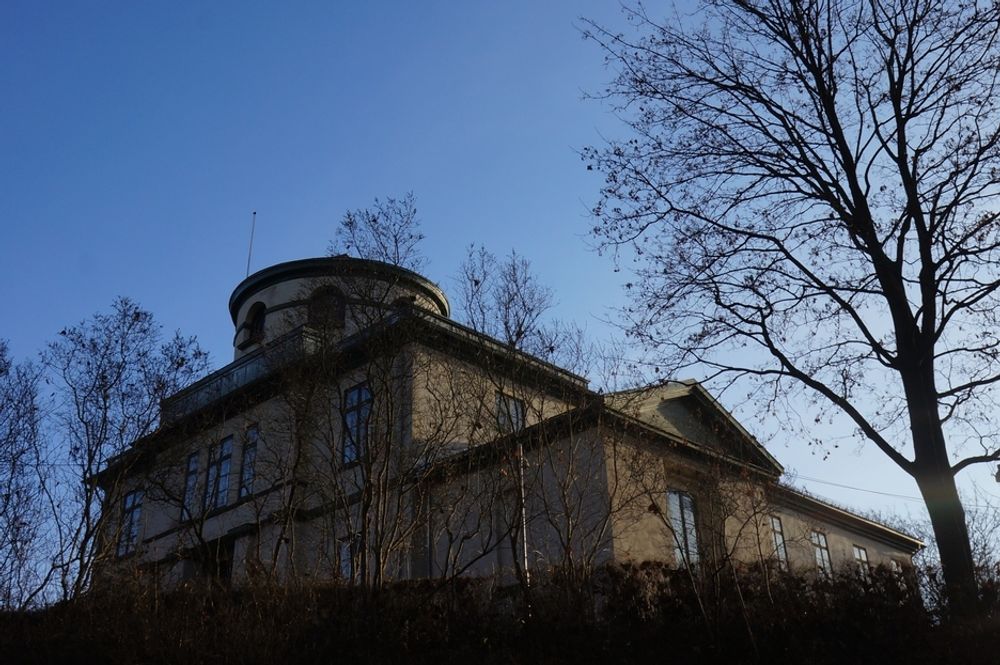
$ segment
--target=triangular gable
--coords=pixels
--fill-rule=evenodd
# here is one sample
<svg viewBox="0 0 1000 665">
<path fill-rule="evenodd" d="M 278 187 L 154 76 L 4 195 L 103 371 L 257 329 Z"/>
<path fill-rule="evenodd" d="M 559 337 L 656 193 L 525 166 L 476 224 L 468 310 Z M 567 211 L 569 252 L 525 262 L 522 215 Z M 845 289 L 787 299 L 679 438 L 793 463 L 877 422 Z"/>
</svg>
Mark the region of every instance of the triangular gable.
<svg viewBox="0 0 1000 665">
<path fill-rule="evenodd" d="M 737 459 L 744 459 L 757 465 L 772 469 L 775 474 L 782 474 L 783 468 L 750 433 L 697 382 L 689 381 L 672 381 L 664 384 L 609 394 L 606 399 L 608 406 L 671 436 Z"/>
</svg>

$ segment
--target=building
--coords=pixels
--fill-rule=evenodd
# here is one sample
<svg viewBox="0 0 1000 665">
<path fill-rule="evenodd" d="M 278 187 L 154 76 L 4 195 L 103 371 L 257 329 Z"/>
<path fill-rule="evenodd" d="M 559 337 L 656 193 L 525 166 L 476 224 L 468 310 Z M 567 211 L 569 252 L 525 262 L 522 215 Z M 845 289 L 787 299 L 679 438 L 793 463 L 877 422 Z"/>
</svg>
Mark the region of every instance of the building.
<svg viewBox="0 0 1000 665">
<path fill-rule="evenodd" d="M 228 303 L 235 328 L 234 361 L 162 402 L 160 429 L 114 460 L 97 478 L 107 495 L 104 576 L 127 568 L 151 571 L 168 586 L 202 577 L 235 584 L 261 574 L 286 579 L 340 579 L 377 585 L 394 579 L 470 575 L 541 576 L 558 567 L 588 568 L 612 561 L 664 560 L 683 567 L 731 556 L 738 564 L 828 574 L 841 567 L 866 573 L 872 566 L 905 567 L 922 544 L 910 536 L 780 485 L 781 465 L 696 382 L 674 382 L 653 388 L 603 395 L 589 389 L 585 379 L 450 320 L 447 296 L 434 284 L 409 270 L 377 262 L 339 256 L 281 263 L 253 274 L 237 286 Z"/>
</svg>

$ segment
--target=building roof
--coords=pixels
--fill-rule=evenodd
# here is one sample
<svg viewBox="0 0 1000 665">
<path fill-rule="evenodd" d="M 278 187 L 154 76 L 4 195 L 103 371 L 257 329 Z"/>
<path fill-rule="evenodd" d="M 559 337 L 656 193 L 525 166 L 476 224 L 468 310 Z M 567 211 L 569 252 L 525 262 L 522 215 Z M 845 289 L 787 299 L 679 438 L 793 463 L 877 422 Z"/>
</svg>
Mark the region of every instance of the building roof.
<svg viewBox="0 0 1000 665">
<path fill-rule="evenodd" d="M 391 307 L 382 321 L 336 343 L 333 352 L 362 364 L 374 348 L 384 350 L 386 345 L 370 343 L 401 332 L 400 344 L 414 341 L 473 362 L 517 372 L 524 381 L 578 395 L 577 406 L 488 446 L 468 447 L 443 461 L 483 457 L 512 444 L 537 444 L 602 423 L 655 444 L 667 444 L 680 453 L 755 472 L 768 480 L 776 502 L 848 527 L 912 553 L 924 546 L 919 539 L 777 483 L 784 467 L 696 380 L 668 381 L 652 386 L 600 395 L 588 389 L 587 379 L 449 319 L 450 305 L 441 288 L 415 272 L 389 264 L 341 255 L 292 261 L 271 266 L 249 276 L 235 288 L 228 305 L 235 324 L 240 308 L 255 294 L 272 285 L 301 278 L 364 276 L 403 286 L 420 293 L 436 306 L 436 311 L 406 304 Z M 146 452 L 170 445 L 181 424 L 226 407 L 236 395 L 266 393 L 275 373 L 308 360 L 322 342 L 305 325 L 275 339 L 163 400 L 160 428 L 108 463 L 92 480 L 98 482 L 146 456 Z"/>
<path fill-rule="evenodd" d="M 694 445 L 706 445 L 708 441 L 697 441 L 677 429 L 669 419 L 656 413 L 658 407 L 667 403 L 689 399 L 703 407 L 706 419 L 710 419 L 759 458 L 758 463 L 763 467 L 769 467 L 777 476 L 784 472 L 784 468 L 753 435 L 748 432 L 699 382 L 690 379 L 667 381 L 638 388 L 614 392 L 606 396 L 609 406 L 652 427 L 670 434 L 680 440 L 685 440 Z"/>
<path fill-rule="evenodd" d="M 382 262 L 343 255 L 338 256 L 301 259 L 272 265 L 249 276 L 237 285 L 229 299 L 229 309 L 234 325 L 241 306 L 254 294 L 274 284 L 295 279 L 362 275 L 400 283 L 421 292 L 434 302 L 443 317 L 450 316 L 450 304 L 442 289 L 426 278 L 411 270 Z"/>
<path fill-rule="evenodd" d="M 278 372 L 308 359 L 321 342 L 312 334 L 307 326 L 301 326 L 220 368 L 161 401 L 160 426 L 156 431 L 134 442 L 129 449 L 113 458 L 92 480 L 99 482 L 124 463 L 131 463 L 140 452 L 151 448 L 152 444 L 163 441 L 190 420 L 224 407 L 232 398 L 262 386 Z M 408 304 L 395 307 L 380 323 L 338 341 L 333 351 L 362 363 L 366 357 L 366 346 L 383 335 L 397 335 L 399 344 L 416 341 L 480 363 L 505 364 L 540 384 L 548 384 L 577 394 L 590 394 L 585 378 L 525 352 L 511 347 L 439 314 Z M 374 344 L 379 351 L 388 348 L 383 344 Z"/>
<path fill-rule="evenodd" d="M 482 458 L 486 463 L 499 452 L 508 451 L 521 444 L 528 448 L 537 445 L 546 445 L 572 433 L 577 434 L 591 429 L 597 424 L 637 434 L 655 443 L 670 445 L 677 452 L 730 467 L 755 471 L 766 481 L 772 503 L 777 506 L 783 505 L 805 515 L 812 515 L 826 523 L 838 525 L 913 555 L 925 546 L 921 540 L 894 528 L 779 483 L 778 479 L 783 470 L 753 437 L 751 450 L 759 455 L 756 460 L 746 458 L 737 451 L 727 451 L 682 437 L 642 418 L 630 415 L 609 405 L 608 398 L 616 395 L 604 397 L 597 396 L 587 405 L 569 410 L 501 439 L 490 446 L 482 445 L 469 447 L 439 462 L 444 466 L 467 458 Z M 699 392 L 709 395 L 703 388 L 689 381 L 679 382 L 662 395 L 670 399 Z M 713 398 L 710 403 L 721 409 Z"/>
<path fill-rule="evenodd" d="M 778 484 L 772 487 L 772 501 L 779 505 L 783 504 L 801 513 L 810 514 L 829 523 L 838 524 L 859 531 L 876 540 L 895 547 L 912 555 L 926 546 L 921 540 L 883 523 L 857 514 L 847 509 L 826 501 L 784 484 Z"/>
</svg>

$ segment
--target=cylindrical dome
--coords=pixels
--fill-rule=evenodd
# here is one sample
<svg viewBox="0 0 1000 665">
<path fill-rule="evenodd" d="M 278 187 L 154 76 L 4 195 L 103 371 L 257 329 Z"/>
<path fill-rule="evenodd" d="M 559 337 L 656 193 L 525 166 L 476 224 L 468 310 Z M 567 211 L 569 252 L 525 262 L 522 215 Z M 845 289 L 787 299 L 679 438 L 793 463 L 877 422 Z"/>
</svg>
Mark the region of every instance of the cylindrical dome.
<svg viewBox="0 0 1000 665">
<path fill-rule="evenodd" d="M 450 311 L 448 300 L 440 288 L 419 274 L 390 264 L 341 255 L 332 257 L 304 259 L 277 264 L 254 273 L 236 287 L 230 299 L 229 308 L 235 328 L 234 354 L 237 358 L 288 331 L 302 325 L 310 325 L 336 331 L 338 335 L 348 335 L 369 325 L 378 317 L 383 316 L 387 308 L 402 302 L 425 309 L 435 314 L 447 317 Z"/>
</svg>

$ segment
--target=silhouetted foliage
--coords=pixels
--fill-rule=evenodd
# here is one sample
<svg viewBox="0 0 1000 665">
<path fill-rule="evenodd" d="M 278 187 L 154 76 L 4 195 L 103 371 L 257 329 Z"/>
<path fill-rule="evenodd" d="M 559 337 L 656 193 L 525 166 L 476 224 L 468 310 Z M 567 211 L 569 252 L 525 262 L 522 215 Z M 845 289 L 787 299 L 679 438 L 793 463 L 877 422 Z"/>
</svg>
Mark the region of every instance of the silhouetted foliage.
<svg viewBox="0 0 1000 665">
<path fill-rule="evenodd" d="M 709 605 L 708 620 L 697 610 L 690 576 L 657 563 L 603 567 L 582 583 L 579 576 L 554 571 L 532 591 L 531 613 L 521 613 L 520 586 L 502 587 L 487 579 L 463 579 L 444 587 L 428 582 L 397 583 L 374 595 L 352 586 L 283 587 L 264 584 L 226 592 L 191 587 L 160 596 L 139 578 L 107 592 L 93 593 L 40 611 L 0 614 L 0 651 L 9 662 L 212 663 L 331 662 L 452 662 L 469 657 L 483 663 L 540 662 L 802 663 L 887 662 L 938 663 L 994 663 L 1000 637 L 989 622 L 937 624 L 910 584 L 885 569 L 874 570 L 869 582 L 847 575 L 827 581 L 780 574 L 765 586 L 753 571 L 738 571 L 739 579 L 720 578 Z M 997 617 L 1000 609 L 994 596 L 986 617 Z"/>
</svg>

